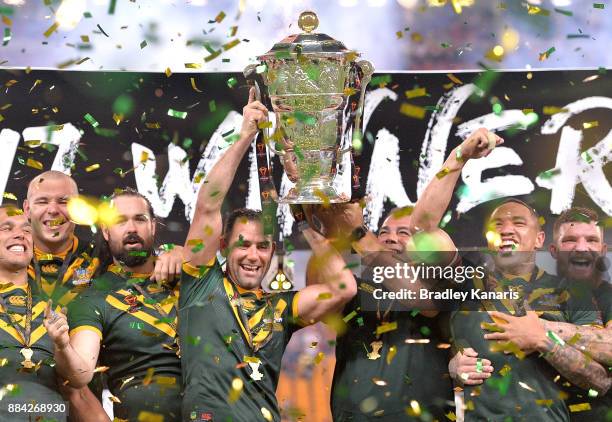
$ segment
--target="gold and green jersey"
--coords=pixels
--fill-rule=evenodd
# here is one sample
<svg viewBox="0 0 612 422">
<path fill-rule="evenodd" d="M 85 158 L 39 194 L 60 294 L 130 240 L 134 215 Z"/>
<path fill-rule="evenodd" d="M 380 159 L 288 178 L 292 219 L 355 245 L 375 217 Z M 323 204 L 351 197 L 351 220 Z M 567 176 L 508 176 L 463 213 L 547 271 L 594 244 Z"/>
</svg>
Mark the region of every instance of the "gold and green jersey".
<svg viewBox="0 0 612 422">
<path fill-rule="evenodd" d="M 300 328 L 297 312 L 297 292 L 267 293 L 260 289 L 246 290 L 240 288 L 226 277 L 219 263 L 215 260 L 200 269 L 184 264 L 181 279 L 181 286 L 179 320 L 184 388 L 183 413 L 184 420 L 195 421 L 248 422 L 258 420 L 281 421 L 275 393 L 278 381 L 283 353 L 293 332 Z"/>
<path fill-rule="evenodd" d="M 461 310 L 453 312 L 451 318 L 451 331 L 454 348 L 459 349 L 471 347 L 483 358 L 490 360 L 494 369 L 492 376 L 480 386 L 465 386 L 464 395 L 466 404 L 465 421 L 504 421 L 508 420 L 517 421 L 570 421 L 570 413 L 566 401 L 569 384 L 561 377 L 556 369 L 537 353 L 521 356 L 519 350 L 511 345 L 495 350 L 496 342 L 485 340 L 482 325 L 494 322 L 486 311 L 495 310 L 509 314 L 515 312 L 519 302 L 500 296 L 500 300 L 496 299 L 465 302 Z M 540 317 L 548 320 L 566 322 L 578 325 L 600 324 L 599 312 L 595 310 L 592 295 L 571 294 L 564 288 L 560 279 L 536 268 L 532 273 L 524 277 L 513 277 L 489 274 L 487 280 L 473 279 L 474 287 L 483 291 L 514 291 L 529 303 L 530 308 L 540 313 Z"/>
<path fill-rule="evenodd" d="M 109 388 L 114 397 L 114 415 L 120 419 L 137 420 L 147 414 L 162 415 L 165 421 L 180 421 L 180 394 L 181 378 L 180 361 L 176 353 L 174 342 L 176 336 L 178 288 L 171 289 L 149 280 L 149 274 L 123 273 L 120 268 L 111 265 L 108 271 L 96 279 L 93 284 L 70 303 L 68 316 L 71 336 L 82 330 L 94 331 L 100 337 L 101 345 L 98 363 L 107 374 Z M 137 284 L 145 294 L 140 293 Z"/>
<path fill-rule="evenodd" d="M 73 235 L 73 241 L 71 246 L 63 252 L 58 254 L 51 254 L 45 253 L 34 247 L 34 257 L 28 269 L 28 273 L 31 278 L 38 281 L 43 293 L 52 298 L 53 302 L 65 306 L 73 300 L 81 292 L 90 285 L 95 273 L 99 266 L 99 258 L 95 254 L 93 246 Z"/>
<path fill-rule="evenodd" d="M 25 421 L 43 419 L 48 420 L 65 421 L 68 414 L 67 406 L 59 392 L 54 368 L 53 345 L 43 324 L 44 311 L 47 306 L 47 298 L 39 292 L 31 278 L 28 282 L 31 289 L 31 319 L 29 341 L 27 345 L 23 336 L 27 336 L 26 323 L 28 296 L 28 286 L 17 286 L 10 283 L 0 282 L 0 296 L 4 305 L 0 304 L 0 421 Z M 54 406 L 45 406 L 45 410 L 33 411 L 37 408 L 29 404 L 38 405 L 38 410 L 42 404 L 54 404 Z M 32 409 L 31 413 L 25 412 L 23 406 Z M 57 305 L 56 312 L 61 309 Z M 19 406 L 20 411 L 14 406 Z"/>
<path fill-rule="evenodd" d="M 334 422 L 372 420 L 384 422 L 419 420 L 427 419 L 426 413 L 435 419 L 442 420 L 451 408 L 453 392 L 448 370 L 449 352 L 448 311 L 433 318 L 427 318 L 415 311 L 403 308 L 392 302 L 388 303 L 379 302 L 378 310 L 372 310 L 363 302 L 369 299 L 374 286 L 360 279 L 359 284 L 360 293 L 344 307 L 344 320 L 347 325 L 347 331 L 336 339 L 336 363 L 331 394 L 331 405 Z"/>
</svg>

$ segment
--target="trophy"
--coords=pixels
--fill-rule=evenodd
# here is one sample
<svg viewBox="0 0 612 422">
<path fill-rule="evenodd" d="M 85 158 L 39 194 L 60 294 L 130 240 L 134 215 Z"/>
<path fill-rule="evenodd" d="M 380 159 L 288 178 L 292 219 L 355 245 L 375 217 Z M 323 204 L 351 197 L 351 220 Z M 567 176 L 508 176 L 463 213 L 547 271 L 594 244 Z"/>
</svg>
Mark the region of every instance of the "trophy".
<svg viewBox="0 0 612 422">
<path fill-rule="evenodd" d="M 256 87 L 257 99 L 275 114 L 274 124 L 270 122 L 260 126 L 260 132 L 255 141 L 258 172 L 263 206 L 275 199 L 278 203 L 295 204 L 313 204 L 347 202 L 352 198 L 338 193 L 334 187 L 334 179 L 342 162 L 343 154 L 351 153 L 352 183 L 352 197 L 357 196 L 360 186 L 359 168 L 354 163 L 352 152 L 353 139 L 362 137 L 362 118 L 365 90 L 373 72 L 373 66 L 367 61 L 356 61 L 360 54 L 349 50 L 340 42 L 325 34 L 313 33 L 319 24 L 315 12 L 306 11 L 300 15 L 298 23 L 304 33 L 291 35 L 273 46 L 269 52 L 257 58 L 260 63 L 250 65 L 243 71 L 247 81 Z M 296 186 L 279 199 L 272 179 L 271 154 L 278 155 L 288 177 Z"/>
</svg>

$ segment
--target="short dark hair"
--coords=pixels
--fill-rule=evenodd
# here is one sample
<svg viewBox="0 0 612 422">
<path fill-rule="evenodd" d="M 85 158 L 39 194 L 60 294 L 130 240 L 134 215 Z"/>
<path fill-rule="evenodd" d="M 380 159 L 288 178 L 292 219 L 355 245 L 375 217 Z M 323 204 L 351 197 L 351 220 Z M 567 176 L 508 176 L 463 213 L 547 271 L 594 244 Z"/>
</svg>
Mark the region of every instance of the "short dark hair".
<svg viewBox="0 0 612 422">
<path fill-rule="evenodd" d="M 521 205 L 529 210 L 530 214 L 535 218 L 536 224 L 539 230 L 541 230 L 540 216 L 535 208 L 530 205 L 526 202 L 520 199 L 513 197 L 504 200 L 498 205 L 494 209 L 489 216 L 489 220 L 494 211 L 502 206 L 509 203 L 515 203 Z"/>
<path fill-rule="evenodd" d="M 119 189 L 115 190 L 109 198 L 111 201 L 119 197 L 125 196 L 132 197 L 137 197 L 142 198 L 146 202 L 149 215 L 150 219 L 155 219 L 154 211 L 151 203 L 148 198 L 136 190 L 130 187 L 125 187 L 127 188 Z"/>
<path fill-rule="evenodd" d="M 262 213 L 263 212 L 247 208 L 238 208 L 231 212 L 226 219 L 223 229 L 223 238 L 227 244 L 228 243 L 235 224 L 238 219 L 244 219 L 248 221 L 255 221 L 262 222 Z"/>
<path fill-rule="evenodd" d="M 591 222 L 599 223 L 599 217 L 598 213 L 594 210 L 586 207 L 573 207 L 569 209 L 564 211 L 563 211 L 555 221 L 553 228 L 553 239 L 557 239 L 561 225 L 568 223 L 576 222 L 593 223 Z"/>
</svg>

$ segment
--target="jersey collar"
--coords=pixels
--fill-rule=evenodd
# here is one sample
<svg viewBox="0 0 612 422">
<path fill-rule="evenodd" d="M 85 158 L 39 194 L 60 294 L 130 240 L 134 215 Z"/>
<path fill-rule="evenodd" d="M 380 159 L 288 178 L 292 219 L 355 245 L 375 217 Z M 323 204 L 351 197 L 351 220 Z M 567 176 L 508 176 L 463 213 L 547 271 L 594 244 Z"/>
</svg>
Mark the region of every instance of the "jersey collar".
<svg viewBox="0 0 612 422">
<path fill-rule="evenodd" d="M 73 233 L 71 236 L 72 240 L 72 244 L 62 252 L 56 254 L 52 254 L 44 252 L 35 246 L 34 247 L 34 251 L 35 257 L 37 261 L 44 260 L 52 260 L 57 258 L 63 261 L 70 252 L 73 253 L 78 249 L 79 241 L 77 237 Z"/>
</svg>

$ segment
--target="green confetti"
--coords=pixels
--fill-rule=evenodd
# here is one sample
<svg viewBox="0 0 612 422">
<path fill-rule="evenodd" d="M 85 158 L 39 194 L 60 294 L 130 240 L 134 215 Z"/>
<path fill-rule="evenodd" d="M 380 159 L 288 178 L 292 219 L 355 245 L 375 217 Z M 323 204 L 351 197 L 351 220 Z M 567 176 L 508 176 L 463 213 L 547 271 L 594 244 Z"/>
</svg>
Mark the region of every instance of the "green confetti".
<svg viewBox="0 0 612 422">
<path fill-rule="evenodd" d="M 141 322 L 137 322 L 134 321 L 130 322 L 130 328 L 140 330 L 144 328 L 144 324 Z"/>
<path fill-rule="evenodd" d="M 0 15 L 11 16 L 13 15 L 14 11 L 13 7 L 6 6 L 2 5 L 0 5 Z"/>
<path fill-rule="evenodd" d="M 233 77 L 232 77 L 227 80 L 227 85 L 229 88 L 233 88 L 237 85 L 238 81 Z"/>
<path fill-rule="evenodd" d="M 561 170 L 557 168 L 549 170 L 543 172 L 538 175 L 538 179 L 539 178 L 546 180 L 550 179 L 557 175 L 561 174 Z"/>
<path fill-rule="evenodd" d="M 170 317 L 162 317 L 155 321 L 155 323 L 156 325 L 164 323 L 167 324 L 173 324 L 174 322 L 174 318 Z"/>
<path fill-rule="evenodd" d="M 593 398 L 598 396 L 599 394 L 596 390 L 590 389 L 588 391 L 588 396 Z"/>
<path fill-rule="evenodd" d="M 442 219 L 440 225 L 441 228 L 444 228 L 450 221 L 452 217 L 452 212 L 448 210 Z"/>
<path fill-rule="evenodd" d="M 185 138 L 182 144 L 183 148 L 186 149 L 190 148 L 192 146 L 193 140 L 190 138 Z"/>
<path fill-rule="evenodd" d="M 211 112 L 215 112 L 216 110 L 216 104 L 215 100 L 211 100 L 208 105 L 209 107 L 209 111 Z"/>
<path fill-rule="evenodd" d="M 289 51 L 287 50 L 283 50 L 275 52 L 275 58 L 282 59 L 286 59 L 291 57 L 291 55 Z"/>
<path fill-rule="evenodd" d="M 116 137 L 119 133 L 119 131 L 114 129 L 103 128 L 99 127 L 95 127 L 94 130 L 95 133 L 103 137 L 112 138 Z"/>
<path fill-rule="evenodd" d="M 345 265 L 344 269 L 351 269 L 359 267 L 359 262 L 350 262 Z"/>
<path fill-rule="evenodd" d="M 421 334 L 425 336 L 429 336 L 431 334 L 431 330 L 430 328 L 426 326 L 421 326 L 420 329 Z"/>
<path fill-rule="evenodd" d="M 7 28 L 4 28 L 4 33 L 3 42 L 2 46 L 7 46 L 10 41 L 12 37 L 11 31 L 9 27 L 5 27 Z"/>
<path fill-rule="evenodd" d="M 115 11 L 116 5 L 116 1 L 118 0 L 111 0 L 109 5 L 108 14 L 113 15 Z"/>
<path fill-rule="evenodd" d="M 129 251 L 128 255 L 131 256 L 136 256 L 145 257 L 147 256 L 147 252 L 145 251 Z"/>
<path fill-rule="evenodd" d="M 310 126 L 312 126 L 316 124 L 316 119 L 315 117 L 303 112 L 299 111 L 295 111 L 293 114 L 296 120 L 300 121 L 300 122 Z"/>
<path fill-rule="evenodd" d="M 357 313 L 354 309 L 353 311 L 346 315 L 343 319 L 344 322 L 346 323 L 350 321 L 352 319 L 357 315 Z"/>
<path fill-rule="evenodd" d="M 371 80 L 370 85 L 374 86 L 377 85 L 385 85 L 389 83 L 391 83 L 392 80 L 391 75 L 387 74 L 388 75 L 382 75 L 374 77 Z"/>
<path fill-rule="evenodd" d="M 360 327 L 363 327 L 364 324 L 363 317 L 358 317 L 356 320 L 356 321 Z"/>
<path fill-rule="evenodd" d="M 95 128 L 99 126 L 99 124 L 96 120 L 91 114 L 87 113 L 84 117 L 91 125 L 91 126 Z"/>
<path fill-rule="evenodd" d="M 443 42 L 440 44 L 442 48 L 448 48 L 452 46 L 452 44 L 447 43 Z"/>
<path fill-rule="evenodd" d="M 187 116 L 187 112 L 185 111 L 180 111 L 169 108 L 168 111 L 168 116 L 176 117 L 178 119 L 182 119 L 184 120 Z"/>
<path fill-rule="evenodd" d="M 147 46 L 147 42 L 148 41 L 144 40 L 140 43 L 140 48 L 142 49 L 146 47 Z"/>
<path fill-rule="evenodd" d="M 205 245 L 201 242 L 200 242 L 194 246 L 191 250 L 192 253 L 196 253 L 202 250 L 203 250 L 204 246 Z"/>
<path fill-rule="evenodd" d="M 191 336 L 187 336 L 186 339 L 188 343 L 188 344 L 196 346 L 200 344 L 201 338 L 200 336 L 193 337 Z"/>
<path fill-rule="evenodd" d="M 593 3 L 593 8 L 599 9 L 603 9 L 605 8 L 605 4 L 603 3 Z"/>
<path fill-rule="evenodd" d="M 86 18 L 92 18 L 92 14 L 89 12 L 87 11 L 83 13 L 83 16 Z"/>
<path fill-rule="evenodd" d="M 503 110 L 503 106 L 499 103 L 494 103 L 492 109 L 494 113 L 494 114 L 498 116 L 501 115 L 501 114 Z"/>
<path fill-rule="evenodd" d="M 498 390 L 501 396 L 505 396 L 507 393 L 509 388 L 512 375 L 510 372 L 505 375 L 500 377 L 492 377 L 486 380 L 485 383 L 487 385 Z"/>
<path fill-rule="evenodd" d="M 573 16 L 573 12 L 564 10 L 557 8 L 553 9 L 558 13 L 562 14 L 566 16 Z"/>
<path fill-rule="evenodd" d="M 592 164 L 594 161 L 590 154 L 589 155 L 588 151 L 585 151 L 581 153 L 581 155 L 582 159 L 589 164 Z"/>
</svg>

